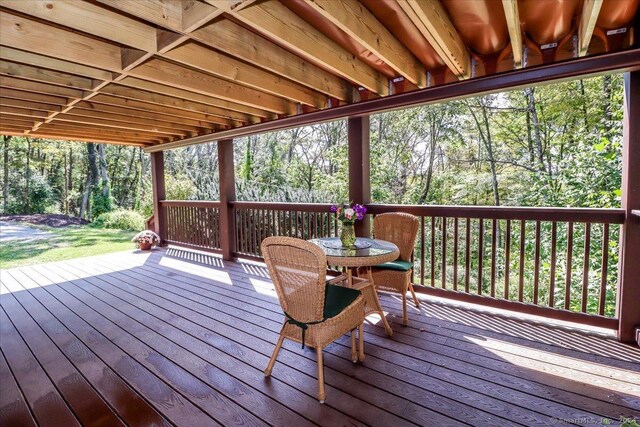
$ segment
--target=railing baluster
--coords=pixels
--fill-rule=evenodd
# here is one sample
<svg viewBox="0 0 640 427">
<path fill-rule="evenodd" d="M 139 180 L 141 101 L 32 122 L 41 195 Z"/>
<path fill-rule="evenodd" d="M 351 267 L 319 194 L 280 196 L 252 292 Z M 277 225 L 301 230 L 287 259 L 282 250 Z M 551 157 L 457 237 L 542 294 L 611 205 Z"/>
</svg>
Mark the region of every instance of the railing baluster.
<svg viewBox="0 0 640 427">
<path fill-rule="evenodd" d="M 447 220 L 446 216 L 441 218 L 442 224 L 442 281 L 442 289 L 446 288 L 446 271 L 447 261 L 446 257 L 447 247 L 447 240 L 446 236 L 447 230 Z"/>
<path fill-rule="evenodd" d="M 426 245 L 425 244 L 425 237 L 426 239 L 425 232 L 425 217 L 421 215 L 420 219 L 421 233 L 421 260 L 420 258 L 421 271 L 420 284 L 424 286 L 425 278 L 425 261 L 426 257 L 425 250 Z"/>
<path fill-rule="evenodd" d="M 590 244 L 591 224 L 589 223 L 585 223 L 584 249 L 583 262 L 584 260 L 583 269 L 582 298 L 581 305 L 581 311 L 585 313 L 587 312 L 588 291 L 589 271 Z"/>
<path fill-rule="evenodd" d="M 552 224 L 551 247 L 550 273 L 549 298 L 549 307 L 554 307 L 555 303 L 555 283 L 556 261 L 556 257 L 557 249 L 556 251 L 557 237 L 557 222 L 553 221 Z"/>
<path fill-rule="evenodd" d="M 609 223 L 603 224 L 602 249 L 601 276 L 599 306 L 598 314 L 603 316 L 605 312 L 606 298 L 607 273 L 608 267 L 608 253 L 609 231 Z"/>
<path fill-rule="evenodd" d="M 490 293 L 491 297 L 495 297 L 495 293 L 496 265 L 496 261 L 497 229 L 497 220 L 493 218 L 492 223 L 492 230 L 491 253 L 491 272 Z"/>
<path fill-rule="evenodd" d="M 470 229 L 471 223 L 470 218 L 466 218 L 466 236 L 465 243 L 466 241 L 465 258 L 465 292 L 469 294 L 470 280 L 470 240 L 471 236 Z"/>
<path fill-rule="evenodd" d="M 525 261 L 525 248 L 526 228 L 526 224 L 525 220 L 520 220 L 520 242 L 519 265 L 519 276 L 518 299 L 519 302 L 523 302 L 524 275 Z"/>
<path fill-rule="evenodd" d="M 536 220 L 535 227 L 535 244 L 534 267 L 534 276 L 533 299 L 533 304 L 537 305 L 538 301 L 539 284 L 540 268 L 540 251 L 541 229 L 541 222 Z"/>
<path fill-rule="evenodd" d="M 454 237 L 453 260 L 453 289 L 457 292 L 458 270 L 458 217 L 454 217 Z"/>
<path fill-rule="evenodd" d="M 478 270 L 477 291 L 478 295 L 482 295 L 482 280 L 483 264 L 483 260 L 484 230 L 484 219 L 480 217 L 479 221 L 478 232 Z"/>
<path fill-rule="evenodd" d="M 435 217 L 431 216 L 431 262 L 430 264 L 431 276 L 430 282 L 432 287 L 435 286 Z"/>
<path fill-rule="evenodd" d="M 511 239 L 511 220 L 507 218 L 506 222 L 505 235 L 505 266 L 504 273 L 505 277 L 504 286 L 504 299 L 510 300 L 509 290 L 510 280 L 510 261 Z"/>
</svg>

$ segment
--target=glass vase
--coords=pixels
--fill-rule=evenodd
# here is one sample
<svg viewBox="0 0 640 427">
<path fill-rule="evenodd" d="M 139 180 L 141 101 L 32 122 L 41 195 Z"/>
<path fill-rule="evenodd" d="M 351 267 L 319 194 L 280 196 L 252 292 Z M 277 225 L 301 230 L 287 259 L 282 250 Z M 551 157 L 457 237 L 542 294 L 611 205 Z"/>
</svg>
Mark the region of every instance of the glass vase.
<svg viewBox="0 0 640 427">
<path fill-rule="evenodd" d="M 351 248 L 355 248 L 356 237 L 354 225 L 353 223 L 342 223 L 340 235 L 340 239 L 343 247 Z"/>
</svg>

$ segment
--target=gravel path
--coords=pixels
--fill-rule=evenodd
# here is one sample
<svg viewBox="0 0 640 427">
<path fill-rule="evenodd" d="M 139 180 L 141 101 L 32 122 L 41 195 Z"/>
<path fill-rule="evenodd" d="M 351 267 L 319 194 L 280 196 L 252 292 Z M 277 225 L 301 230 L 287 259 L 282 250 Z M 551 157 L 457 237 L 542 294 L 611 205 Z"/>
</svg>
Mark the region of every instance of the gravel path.
<svg viewBox="0 0 640 427">
<path fill-rule="evenodd" d="M 0 221 L 0 242 L 6 242 L 19 240 L 26 241 L 49 238 L 54 235 L 52 233 L 22 225 L 3 221 Z"/>
</svg>

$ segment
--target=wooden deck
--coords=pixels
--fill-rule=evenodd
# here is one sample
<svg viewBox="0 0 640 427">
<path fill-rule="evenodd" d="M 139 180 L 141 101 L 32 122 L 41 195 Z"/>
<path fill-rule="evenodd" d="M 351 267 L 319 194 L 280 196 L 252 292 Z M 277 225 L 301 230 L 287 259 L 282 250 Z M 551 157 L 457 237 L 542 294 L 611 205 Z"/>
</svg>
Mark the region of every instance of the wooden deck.
<svg viewBox="0 0 640 427">
<path fill-rule="evenodd" d="M 619 425 L 620 418 L 640 415 L 640 349 L 620 344 L 605 336 L 497 315 L 431 300 L 419 311 L 410 308 L 410 327 L 401 327 L 401 306 L 397 297 L 383 294 L 381 301 L 395 332 L 389 339 L 379 325 L 366 326 L 366 359 L 363 365 L 352 364 L 347 336 L 325 350 L 326 405 L 316 402 L 315 355 L 312 349 L 301 350 L 298 344 L 286 343 L 269 380 L 262 373 L 276 342 L 283 317 L 264 266 L 250 263 L 222 262 L 219 258 L 170 248 L 149 253 L 121 253 L 1 271 L 0 424 L 4 426 L 38 425 L 49 426 L 152 426 L 264 425 L 287 426 L 324 425 L 434 426 L 455 425 L 496 426 L 522 425 L 599 424 L 603 417 L 613 418 L 611 425 Z"/>
</svg>

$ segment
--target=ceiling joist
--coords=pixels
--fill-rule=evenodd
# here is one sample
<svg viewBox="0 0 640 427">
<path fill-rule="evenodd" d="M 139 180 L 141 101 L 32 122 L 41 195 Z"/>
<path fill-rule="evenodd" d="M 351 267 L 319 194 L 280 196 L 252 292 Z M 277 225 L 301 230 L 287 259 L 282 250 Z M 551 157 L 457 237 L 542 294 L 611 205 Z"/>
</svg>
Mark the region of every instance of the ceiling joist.
<svg viewBox="0 0 640 427">
<path fill-rule="evenodd" d="M 502 4 L 504 11 L 509 34 L 514 64 L 514 68 L 518 69 L 523 66 L 523 47 L 522 30 L 520 20 L 517 0 L 502 0 Z"/>
<path fill-rule="evenodd" d="M 431 45 L 453 73 L 461 79 L 465 79 L 471 77 L 471 66 L 470 57 L 466 47 L 442 5 L 439 1 L 399 0 L 398 1 L 403 10 L 425 38 Z"/>
<path fill-rule="evenodd" d="M 595 27 L 603 2 L 603 0 L 585 0 L 583 6 L 578 29 L 578 56 L 582 57 L 587 54 L 588 50 Z"/>
<path fill-rule="evenodd" d="M 0 0 L 0 131 L 26 135 L 144 145 L 154 150 L 215 139 L 220 135 L 240 135 L 251 129 L 280 129 L 284 120 L 307 124 L 314 117 L 335 117 L 343 108 L 376 105 L 379 99 L 393 106 L 396 101 L 382 99 L 398 90 L 422 100 L 416 89 L 435 89 L 455 78 L 463 79 L 472 77 L 471 51 L 481 59 L 507 58 L 511 49 L 515 68 L 526 68 L 523 52 L 524 27 L 532 35 L 538 22 L 531 15 L 530 5 L 519 9 L 519 0 L 501 0 L 502 10 L 488 7 L 494 0 L 476 0 L 488 6 L 461 7 L 447 0 L 32 0 Z M 598 23 L 614 21 L 617 28 L 628 28 L 637 18 L 637 13 L 622 13 L 625 6 L 612 6 L 600 0 L 584 0 L 582 9 L 576 9 L 571 21 L 578 22 L 578 56 L 602 53 L 601 42 L 590 46 L 593 33 L 603 31 Z M 543 8 L 533 7 L 555 19 L 558 6 L 553 1 Z M 491 27 L 478 36 L 489 49 L 479 48 L 474 30 Z M 633 38 L 627 37 L 616 50 L 632 48 Z M 497 68 L 485 67 L 485 73 L 493 74 Z"/>
</svg>

